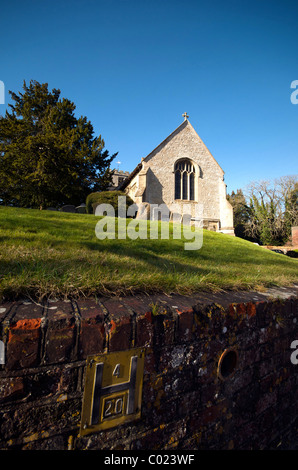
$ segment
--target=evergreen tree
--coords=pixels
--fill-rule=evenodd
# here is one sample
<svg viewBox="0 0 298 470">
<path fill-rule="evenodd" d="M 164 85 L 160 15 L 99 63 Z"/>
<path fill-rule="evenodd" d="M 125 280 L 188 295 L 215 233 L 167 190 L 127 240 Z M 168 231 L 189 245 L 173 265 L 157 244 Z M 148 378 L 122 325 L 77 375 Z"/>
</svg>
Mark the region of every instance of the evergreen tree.
<svg viewBox="0 0 298 470">
<path fill-rule="evenodd" d="M 110 164 L 117 154 L 110 156 L 108 151 L 104 150 L 105 144 L 101 136 L 95 138 L 92 123 L 82 116 L 77 119 L 74 114 L 75 104 L 68 99 L 60 98 L 60 90 L 56 89 L 49 92 L 47 83 L 41 84 L 36 81 L 30 81 L 29 87 L 24 80 L 23 93 L 9 92 L 14 103 L 9 105 L 10 109 L 4 117 L 0 118 L 0 199 L 3 203 L 17 206 L 42 208 L 66 204 L 78 204 L 84 201 L 90 192 L 104 190 L 109 184 L 111 180 Z"/>
</svg>

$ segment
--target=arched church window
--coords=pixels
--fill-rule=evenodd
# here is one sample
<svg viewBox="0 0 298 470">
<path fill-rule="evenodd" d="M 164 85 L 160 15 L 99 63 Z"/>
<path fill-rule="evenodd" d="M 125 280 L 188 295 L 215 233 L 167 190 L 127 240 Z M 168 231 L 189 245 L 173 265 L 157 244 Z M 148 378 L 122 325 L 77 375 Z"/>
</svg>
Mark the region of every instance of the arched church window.
<svg viewBox="0 0 298 470">
<path fill-rule="evenodd" d="M 181 160 L 175 164 L 175 199 L 191 200 L 195 200 L 194 194 L 195 196 L 195 168 L 193 164 L 192 164 L 190 160 L 184 159 L 186 160 Z"/>
</svg>

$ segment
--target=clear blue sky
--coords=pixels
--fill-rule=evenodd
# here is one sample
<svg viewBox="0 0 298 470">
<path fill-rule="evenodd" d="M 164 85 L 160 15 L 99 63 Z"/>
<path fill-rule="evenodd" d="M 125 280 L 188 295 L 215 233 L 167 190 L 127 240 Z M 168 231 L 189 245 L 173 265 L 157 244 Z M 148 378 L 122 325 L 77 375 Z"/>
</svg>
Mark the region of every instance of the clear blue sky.
<svg viewBox="0 0 298 470">
<path fill-rule="evenodd" d="M 101 134 L 110 153 L 120 152 L 114 162 L 121 161 L 120 169 L 132 171 L 142 157 L 148 154 L 182 122 L 182 113 L 187 112 L 191 123 L 226 173 L 225 179 L 229 192 L 245 186 L 251 181 L 298 173 L 298 106 L 291 103 L 291 82 L 298 79 L 298 0 L 59 0 L 10 0 L 1 4 L 0 32 L 1 42 L 1 59 L 0 78 L 5 84 L 6 105 L 0 105 L 2 115 L 10 98 L 7 90 L 21 91 L 24 78 L 28 82 L 32 79 L 49 84 L 49 88 L 60 88 L 62 96 L 75 102 L 77 115 L 85 115 L 92 122 L 96 135 Z"/>
</svg>

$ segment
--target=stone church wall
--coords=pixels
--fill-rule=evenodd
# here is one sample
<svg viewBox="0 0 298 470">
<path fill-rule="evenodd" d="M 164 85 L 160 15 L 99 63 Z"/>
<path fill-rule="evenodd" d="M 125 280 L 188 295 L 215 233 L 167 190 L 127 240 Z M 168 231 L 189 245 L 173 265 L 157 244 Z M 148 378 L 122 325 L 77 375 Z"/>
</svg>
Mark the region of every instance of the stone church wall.
<svg viewBox="0 0 298 470">
<path fill-rule="evenodd" d="M 226 186 L 223 180 L 224 173 L 188 121 L 185 121 L 182 125 L 142 161 L 142 171 L 133 178 L 126 190 L 136 203 L 147 202 L 151 204 L 166 204 L 171 212 L 175 211 L 174 207 L 178 205 L 181 213 L 183 207 L 190 206 L 192 217 L 196 217 L 196 202 L 202 206 L 202 215 L 207 229 L 209 223 L 217 227 L 217 231 L 221 228 L 229 228 L 233 230 L 233 210 L 226 198 Z M 189 158 L 195 165 L 196 170 L 195 195 L 195 202 L 180 200 L 175 200 L 175 183 L 174 165 L 177 159 Z"/>
</svg>

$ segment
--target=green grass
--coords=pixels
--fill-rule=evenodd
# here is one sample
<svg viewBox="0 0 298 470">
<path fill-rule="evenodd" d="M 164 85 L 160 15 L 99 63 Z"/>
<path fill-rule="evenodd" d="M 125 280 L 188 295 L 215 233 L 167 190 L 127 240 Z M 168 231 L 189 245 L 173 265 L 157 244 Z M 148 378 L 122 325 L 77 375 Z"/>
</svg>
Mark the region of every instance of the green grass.
<svg viewBox="0 0 298 470">
<path fill-rule="evenodd" d="M 254 288 L 260 290 L 269 286 L 287 286 L 298 282 L 298 269 L 297 260 L 270 251 L 241 239 L 204 230 L 203 245 L 200 250 L 184 251 L 184 240 L 129 240 L 98 240 L 95 235 L 95 226 L 99 219 L 91 215 L 54 212 L 4 207 L 0 205 L 0 237 L 1 241 L 0 264 L 0 298 L 9 299 L 24 297 L 29 297 L 40 300 L 45 296 L 64 298 L 68 296 L 121 295 L 143 292 L 149 293 L 158 292 L 189 294 L 201 290 L 217 291 L 230 289 L 239 290 Z"/>
</svg>

